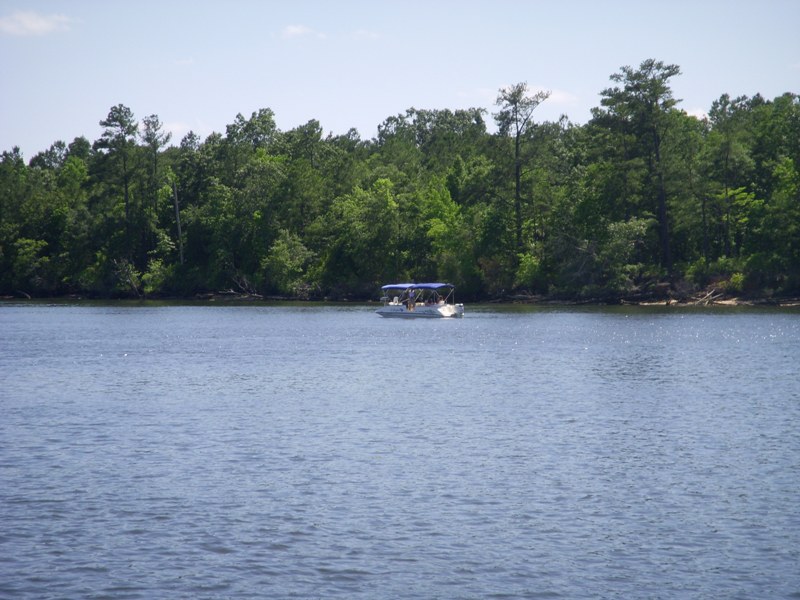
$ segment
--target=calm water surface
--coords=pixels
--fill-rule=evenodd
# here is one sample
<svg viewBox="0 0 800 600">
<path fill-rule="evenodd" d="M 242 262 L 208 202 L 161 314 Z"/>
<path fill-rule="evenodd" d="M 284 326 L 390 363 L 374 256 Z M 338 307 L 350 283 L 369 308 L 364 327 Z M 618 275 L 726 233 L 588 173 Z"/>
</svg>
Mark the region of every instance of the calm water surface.
<svg viewBox="0 0 800 600">
<path fill-rule="evenodd" d="M 618 309 L 471 309 L 463 320 L 430 322 L 380 319 L 367 307 L 162 306 L 0 304 L 0 598 L 800 598 L 800 315 L 797 311 Z"/>
</svg>

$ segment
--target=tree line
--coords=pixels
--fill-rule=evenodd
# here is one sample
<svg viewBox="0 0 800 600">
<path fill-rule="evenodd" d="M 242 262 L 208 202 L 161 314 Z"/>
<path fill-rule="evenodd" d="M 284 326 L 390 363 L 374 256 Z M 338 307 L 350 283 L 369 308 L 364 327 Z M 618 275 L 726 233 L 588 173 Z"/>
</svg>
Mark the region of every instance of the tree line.
<svg viewBox="0 0 800 600">
<path fill-rule="evenodd" d="M 484 299 L 522 295 L 600 299 L 685 294 L 712 285 L 732 293 L 791 294 L 800 291 L 800 99 L 792 92 L 773 98 L 720 95 L 703 119 L 681 111 L 669 85 L 680 67 L 651 59 L 613 74 L 587 124 L 535 121 L 535 110 L 550 94 L 532 93 L 524 82 L 500 90 L 492 116 L 482 109 L 409 110 L 380 123 L 376 139 L 362 140 L 356 130 L 326 137 L 316 119 L 286 132 L 277 129 L 274 113 L 266 107 L 246 118 L 239 113 L 225 131 L 201 139 L 191 131 L 175 146 L 156 114 L 138 120 L 127 106 L 111 107 L 98 140 L 57 141 L 26 164 L 18 148 L 3 152 L 0 161 L 0 294 L 38 296 L 77 294 L 101 297 L 188 296 L 222 290 L 298 298 L 370 298 L 380 284 L 397 280 L 441 280 L 458 285 L 461 298 Z"/>
</svg>

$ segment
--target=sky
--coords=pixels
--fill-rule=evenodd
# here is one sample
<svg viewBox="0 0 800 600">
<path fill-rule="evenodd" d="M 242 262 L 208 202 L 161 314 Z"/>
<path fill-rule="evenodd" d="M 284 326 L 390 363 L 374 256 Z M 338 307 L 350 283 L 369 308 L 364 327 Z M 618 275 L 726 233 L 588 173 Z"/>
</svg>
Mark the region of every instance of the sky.
<svg viewBox="0 0 800 600">
<path fill-rule="evenodd" d="M 800 0 L 426 0 L 137 0 L 0 0 L 0 152 L 19 146 L 26 161 L 58 140 L 68 143 L 80 135 L 94 142 L 103 131 L 99 123 L 117 103 L 130 107 L 138 121 L 155 113 L 177 143 L 191 130 L 203 139 L 213 132 L 223 133 L 240 112 L 246 118 L 263 107 L 273 109 L 278 128 L 285 132 L 316 118 L 326 134 L 340 135 L 355 127 L 363 140 L 374 138 L 381 122 L 408 109 L 444 109 L 483 108 L 491 131 L 499 89 L 525 81 L 531 91 L 550 90 L 551 96 L 533 113 L 536 122 L 555 120 L 564 115 L 577 124 L 588 122 L 613 74 L 651 58 L 679 66 L 682 73 L 669 81 L 681 109 L 702 116 L 722 94 L 775 97 L 787 92 L 800 93 Z"/>
</svg>

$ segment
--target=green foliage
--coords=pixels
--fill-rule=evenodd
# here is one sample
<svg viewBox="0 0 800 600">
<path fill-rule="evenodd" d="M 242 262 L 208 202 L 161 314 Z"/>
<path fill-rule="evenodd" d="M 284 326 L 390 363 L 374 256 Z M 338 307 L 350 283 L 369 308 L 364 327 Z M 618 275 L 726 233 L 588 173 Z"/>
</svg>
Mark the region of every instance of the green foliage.
<svg viewBox="0 0 800 600">
<path fill-rule="evenodd" d="M 634 286 L 637 278 L 643 267 L 642 263 L 636 260 L 637 250 L 645 245 L 647 232 L 655 223 L 650 219 L 633 218 L 624 222 L 614 222 L 609 224 L 607 230 L 608 235 L 600 251 L 598 256 L 601 267 L 601 274 L 600 279 L 608 290 L 617 293 L 623 293 L 631 290 Z"/>
<path fill-rule="evenodd" d="M 150 261 L 146 272 L 142 275 L 141 280 L 143 287 L 144 294 L 150 296 L 168 293 L 170 289 L 171 282 L 174 276 L 176 265 L 166 265 L 163 260 L 159 258 L 155 258 Z"/>
<path fill-rule="evenodd" d="M 744 277 L 742 273 L 744 270 L 744 263 L 741 259 L 735 258 L 723 257 L 708 264 L 703 260 L 698 260 L 687 268 L 686 273 L 687 278 L 700 287 L 705 287 L 715 285 L 724 288 L 728 285 L 727 282 L 734 280 L 739 282 L 740 284 L 744 282 Z"/>
<path fill-rule="evenodd" d="M 315 258 L 315 254 L 304 245 L 299 236 L 284 229 L 280 233 L 278 238 L 271 247 L 268 255 L 261 261 L 266 277 L 266 287 L 286 295 L 303 298 L 308 298 L 314 289 L 315 285 L 311 278 L 309 270 Z"/>
<path fill-rule="evenodd" d="M 368 189 L 357 188 L 351 193 L 335 200 L 331 207 L 328 229 L 330 244 L 323 268 L 323 283 L 338 293 L 366 292 L 368 288 L 373 289 L 386 274 L 394 271 L 400 254 L 397 246 L 399 231 L 399 207 L 393 196 L 391 180 L 379 179 Z"/>
<path fill-rule="evenodd" d="M 48 245 L 46 241 L 21 238 L 14 243 L 15 256 L 13 264 L 13 271 L 15 275 L 14 285 L 22 290 L 31 289 L 45 289 L 48 276 L 47 272 L 50 261 L 49 257 L 44 254 Z"/>
<path fill-rule="evenodd" d="M 125 259 L 117 260 L 112 260 L 113 267 L 114 283 L 113 292 L 118 295 L 125 295 L 131 293 L 136 296 L 141 296 L 141 275 L 131 262 Z"/>
<path fill-rule="evenodd" d="M 545 292 L 547 281 L 541 262 L 538 258 L 530 254 L 520 254 L 518 258 L 519 265 L 516 272 L 514 284 L 516 288 L 529 291 L 533 293 L 538 292 Z"/>
<path fill-rule="evenodd" d="M 655 215 L 658 223 L 659 251 L 658 255 L 661 266 L 670 271 L 672 267 L 672 240 L 670 236 L 670 221 L 666 172 L 665 142 L 671 129 L 675 107 L 679 101 L 674 98 L 668 80 L 681 73 L 678 65 L 666 65 L 662 62 L 649 59 L 642 62 L 638 70 L 625 65 L 618 73 L 611 76 L 612 81 L 623 85 L 603 90 L 601 103 L 604 109 L 594 109 L 594 125 L 607 131 L 624 150 L 621 159 L 624 171 L 628 166 L 637 165 L 642 167 L 642 180 L 637 195 L 644 205 L 631 207 L 636 211 L 632 216 L 640 216 L 647 211 Z"/>
<path fill-rule="evenodd" d="M 731 293 L 739 293 L 743 291 L 745 279 L 744 273 L 737 272 L 732 274 L 728 280 L 721 282 L 721 286 L 724 291 Z"/>
<path fill-rule="evenodd" d="M 381 123 L 375 140 L 361 140 L 356 130 L 327 138 L 316 119 L 286 132 L 278 130 L 272 110 L 260 109 L 202 140 L 191 132 L 175 147 L 156 114 L 137 122 L 131 110 L 122 104 L 110 108 L 99 140 L 57 141 L 26 164 L 18 148 L 0 155 L 0 294 L 46 295 L 64 293 L 136 297 L 227 290 L 298 297 L 369 297 L 385 281 L 435 279 L 455 283 L 462 298 L 500 297 L 518 292 L 551 293 L 569 297 L 620 297 L 646 289 L 659 278 L 686 279 L 697 287 L 715 286 L 731 293 L 799 293 L 800 285 L 800 103 L 793 93 L 773 99 L 720 96 L 703 121 L 680 111 L 669 84 L 680 68 L 648 59 L 635 68 L 624 67 L 614 75 L 588 125 L 534 121 L 535 108 L 548 97 L 546 92 L 530 93 L 524 82 L 499 91 L 496 133 L 487 132 L 484 109 L 436 110 L 410 109 Z"/>
</svg>

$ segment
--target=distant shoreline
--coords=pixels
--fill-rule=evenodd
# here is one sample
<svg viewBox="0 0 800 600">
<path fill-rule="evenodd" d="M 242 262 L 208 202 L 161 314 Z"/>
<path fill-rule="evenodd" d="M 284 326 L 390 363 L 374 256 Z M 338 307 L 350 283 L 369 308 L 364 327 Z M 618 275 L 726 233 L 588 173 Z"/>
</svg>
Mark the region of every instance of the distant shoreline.
<svg viewBox="0 0 800 600">
<path fill-rule="evenodd" d="M 623 297 L 615 298 L 559 298 L 536 295 L 516 295 L 467 301 L 470 305 L 518 305 L 541 306 L 631 306 L 654 307 L 759 307 L 790 308 L 800 307 L 800 297 L 739 296 L 713 293 L 707 291 L 682 298 L 662 298 L 632 299 Z M 222 291 L 214 293 L 202 293 L 189 296 L 158 296 L 136 297 L 132 296 L 104 297 L 75 294 L 51 296 L 33 296 L 26 294 L 0 296 L 0 303 L 15 302 L 39 303 L 44 302 L 68 302 L 151 303 L 164 302 L 210 304 L 235 304 L 260 303 L 271 305 L 286 303 L 311 305 L 320 304 L 334 305 L 379 304 L 378 300 L 367 298 L 305 298 L 282 296 L 266 296 Z"/>
</svg>

